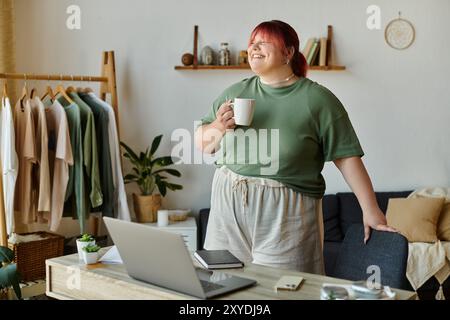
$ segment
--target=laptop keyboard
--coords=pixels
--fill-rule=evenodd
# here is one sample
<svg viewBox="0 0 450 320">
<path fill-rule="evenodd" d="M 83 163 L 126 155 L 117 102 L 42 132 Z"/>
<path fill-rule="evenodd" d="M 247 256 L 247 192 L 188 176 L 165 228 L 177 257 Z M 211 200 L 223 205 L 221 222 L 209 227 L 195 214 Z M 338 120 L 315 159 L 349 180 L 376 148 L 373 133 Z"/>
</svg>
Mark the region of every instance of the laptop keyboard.
<svg viewBox="0 0 450 320">
<path fill-rule="evenodd" d="M 202 286 L 204 290 L 204 292 L 208 292 L 219 289 L 224 287 L 225 286 L 221 285 L 211 282 L 202 280 L 200 280 Z"/>
</svg>

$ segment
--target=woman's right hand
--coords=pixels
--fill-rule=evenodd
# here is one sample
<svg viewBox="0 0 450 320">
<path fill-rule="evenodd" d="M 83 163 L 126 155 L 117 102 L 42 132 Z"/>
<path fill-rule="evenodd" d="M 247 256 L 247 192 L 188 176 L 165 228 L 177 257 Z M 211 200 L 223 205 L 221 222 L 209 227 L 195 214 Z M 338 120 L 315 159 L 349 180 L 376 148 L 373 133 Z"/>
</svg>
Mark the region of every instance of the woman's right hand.
<svg viewBox="0 0 450 320">
<path fill-rule="evenodd" d="M 219 108 L 217 112 L 216 113 L 216 120 L 212 123 L 214 123 L 214 127 L 221 131 L 224 134 L 227 129 L 234 129 L 236 126 L 233 116 L 235 115 L 231 106 L 232 104 L 231 100 L 226 100 Z"/>
</svg>

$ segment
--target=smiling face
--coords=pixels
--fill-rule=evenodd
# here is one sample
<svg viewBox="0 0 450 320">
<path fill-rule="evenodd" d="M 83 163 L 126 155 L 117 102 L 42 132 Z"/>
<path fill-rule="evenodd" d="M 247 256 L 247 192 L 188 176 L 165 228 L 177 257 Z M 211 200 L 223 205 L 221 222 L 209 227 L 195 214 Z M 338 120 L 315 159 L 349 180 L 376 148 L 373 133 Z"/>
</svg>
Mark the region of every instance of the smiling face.
<svg viewBox="0 0 450 320">
<path fill-rule="evenodd" d="M 249 59 L 249 63 L 251 68 L 253 72 L 260 76 L 272 73 L 282 67 L 285 67 L 288 58 L 286 54 L 281 50 L 279 48 L 276 43 L 257 33 L 251 42 L 247 50 Z"/>
</svg>

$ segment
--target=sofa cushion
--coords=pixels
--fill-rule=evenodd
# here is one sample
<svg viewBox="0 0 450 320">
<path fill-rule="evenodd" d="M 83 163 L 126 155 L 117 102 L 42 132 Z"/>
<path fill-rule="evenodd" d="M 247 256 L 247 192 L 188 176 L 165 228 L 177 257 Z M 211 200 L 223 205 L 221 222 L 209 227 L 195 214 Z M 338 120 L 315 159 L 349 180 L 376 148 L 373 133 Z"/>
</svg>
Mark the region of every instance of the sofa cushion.
<svg viewBox="0 0 450 320">
<path fill-rule="evenodd" d="M 411 198 L 407 199 L 401 198 L 394 198 L 389 200 L 387 215 L 387 221 L 389 225 L 395 228 L 411 242 L 426 242 L 430 243 L 438 241 L 436 232 L 437 228 L 437 224 L 445 199 L 446 198 Z"/>
<path fill-rule="evenodd" d="M 362 211 L 358 201 L 354 193 L 347 192 L 345 193 L 338 193 L 336 194 L 339 200 L 340 212 L 340 224 L 343 235 L 344 233 L 345 235 L 349 227 L 353 224 L 363 224 L 362 217 Z"/>
<path fill-rule="evenodd" d="M 356 281 L 367 279 L 374 272 L 369 269 L 376 265 L 380 273 L 378 281 L 382 284 L 396 288 L 403 289 L 407 287 L 406 270 L 408 255 L 408 242 L 406 238 L 397 233 L 378 231 L 374 229 L 368 242 L 364 244 L 364 229 L 362 225 L 352 225 L 348 230 L 343 241 L 336 260 L 334 269 L 332 273 L 334 277 Z"/>
<path fill-rule="evenodd" d="M 446 203 L 444 206 L 439 218 L 437 232 L 438 239 L 442 240 L 443 241 L 450 241 L 450 203 Z"/>
<path fill-rule="evenodd" d="M 389 200 L 391 198 L 405 198 L 409 196 L 412 192 L 413 191 L 400 191 L 396 192 L 376 192 L 376 198 L 379 206 L 382 211 L 386 214 Z"/>
<path fill-rule="evenodd" d="M 324 227 L 324 241 L 342 241 L 343 237 L 341 230 L 340 222 L 339 205 L 338 197 L 335 195 L 324 195 L 322 202 L 323 219 Z"/>
<path fill-rule="evenodd" d="M 354 193 L 350 192 L 346 192 L 344 193 L 336 193 L 339 199 L 340 213 L 340 219 L 341 231 L 344 235 L 352 224 L 363 224 L 362 215 L 362 210 L 356 197 Z M 375 192 L 377 202 L 381 210 L 386 214 L 388 203 L 390 198 L 405 198 L 413 191 L 397 191 L 393 192 Z"/>
</svg>

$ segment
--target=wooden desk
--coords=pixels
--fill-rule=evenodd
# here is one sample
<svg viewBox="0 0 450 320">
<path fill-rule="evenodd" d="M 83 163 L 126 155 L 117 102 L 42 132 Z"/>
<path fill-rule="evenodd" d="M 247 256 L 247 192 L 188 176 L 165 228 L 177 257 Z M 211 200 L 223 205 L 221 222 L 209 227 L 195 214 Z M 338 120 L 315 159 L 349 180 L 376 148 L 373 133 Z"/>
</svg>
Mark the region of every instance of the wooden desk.
<svg viewBox="0 0 450 320">
<path fill-rule="evenodd" d="M 78 254 L 65 256 L 46 260 L 46 294 L 51 297 L 59 299 L 197 299 L 197 298 L 142 282 L 129 277 L 123 265 L 99 264 L 88 266 L 78 261 Z M 218 297 L 220 299 L 231 299 L 244 300 L 251 299 L 260 300 L 264 299 L 309 300 L 316 300 L 320 298 L 320 290 L 323 283 L 351 283 L 349 281 L 311 274 L 277 269 L 251 264 L 244 268 L 223 270 L 227 273 L 249 278 L 256 280 L 258 284 L 252 287 Z M 298 275 L 304 277 L 304 282 L 297 291 L 276 291 L 272 288 L 282 275 Z M 415 292 L 396 290 L 398 300 L 415 299 Z M 104 254 L 107 249 L 102 249 Z"/>
</svg>

